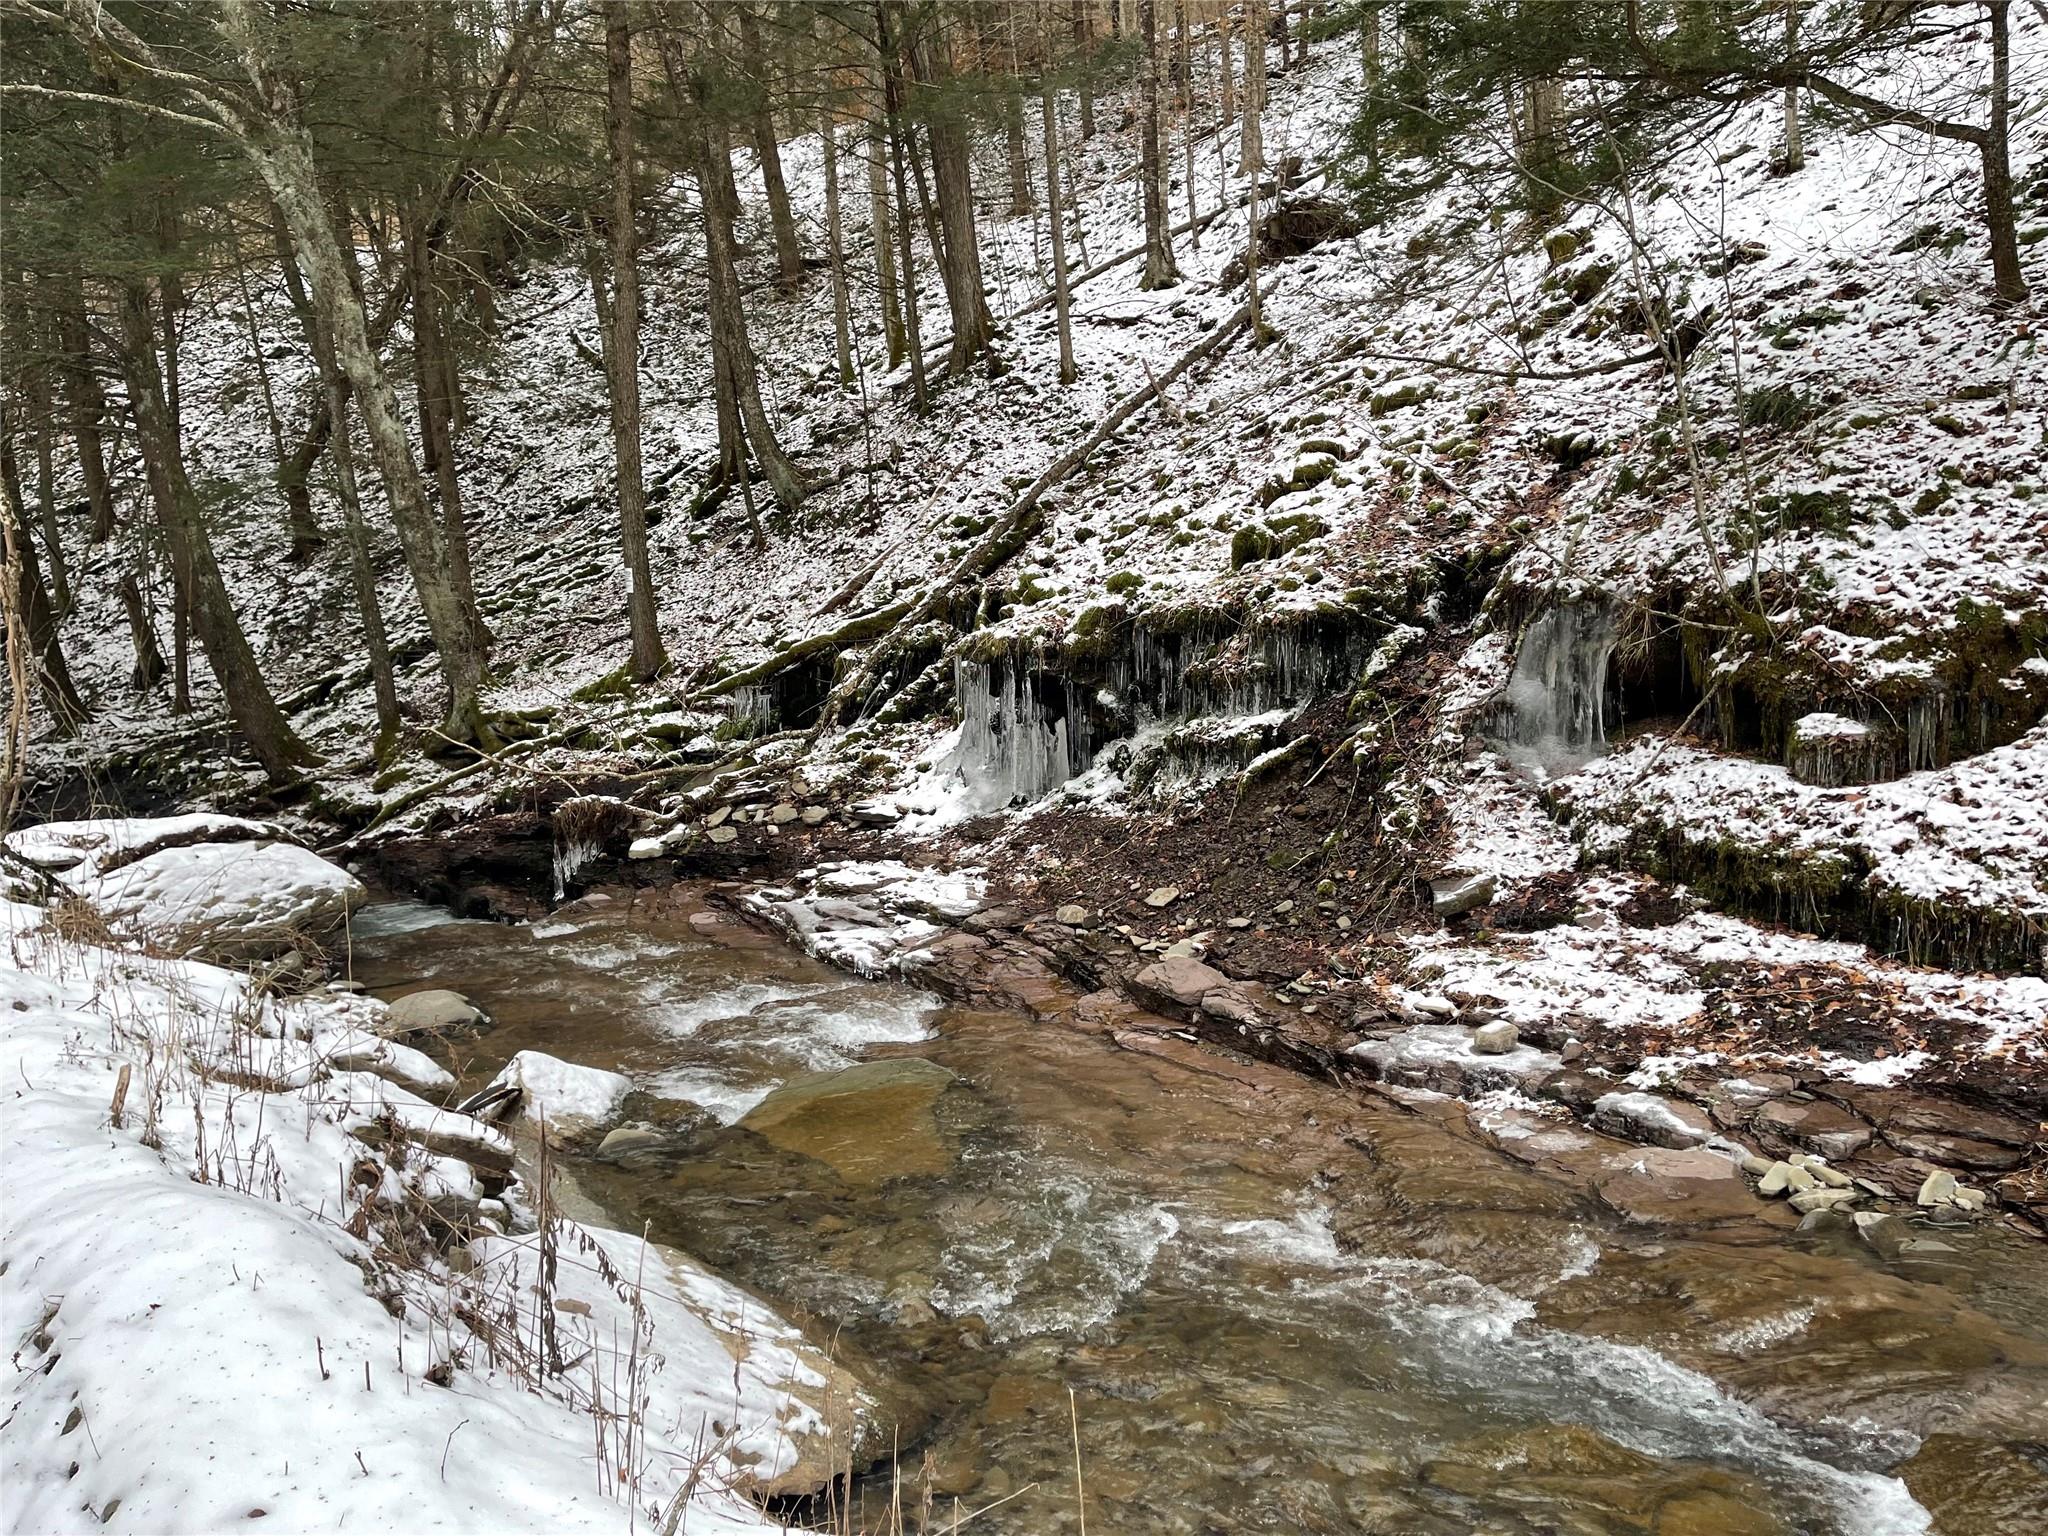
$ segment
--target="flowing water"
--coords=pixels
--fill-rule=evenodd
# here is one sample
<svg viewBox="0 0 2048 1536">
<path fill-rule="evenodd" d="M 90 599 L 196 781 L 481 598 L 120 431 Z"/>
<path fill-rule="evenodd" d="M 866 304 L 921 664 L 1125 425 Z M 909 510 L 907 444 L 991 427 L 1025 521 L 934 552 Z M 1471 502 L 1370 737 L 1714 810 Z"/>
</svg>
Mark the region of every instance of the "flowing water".
<svg viewBox="0 0 2048 1536">
<path fill-rule="evenodd" d="M 1954 1263 L 1913 1276 L 1888 1274 L 1852 1240 L 1749 1231 L 1715 1243 L 1618 1226 L 1577 1197 L 1416 1113 L 1255 1067 L 1133 1053 L 1103 1037 L 1014 1016 L 957 1010 L 895 985 L 853 981 L 742 928 L 712 925 L 685 900 L 574 911 L 526 928 L 463 922 L 400 903 L 368 911 L 355 931 L 355 974 L 388 996 L 429 984 L 466 992 L 499 1020 L 456 1067 L 477 1084 L 522 1047 L 629 1073 L 638 1087 L 623 1117 L 661 1129 L 663 1144 L 620 1165 L 568 1158 L 577 1192 L 616 1224 L 682 1247 L 801 1319 L 881 1388 L 901 1420 L 908 1527 L 929 1502 L 932 1527 L 994 1503 L 964 1529 L 1030 1536 L 1076 1529 L 1076 1437 L 1092 1532 L 1794 1533 L 2029 1532 L 2046 1529 L 2048 1276 L 2033 1245 L 1953 1233 Z M 836 1164 L 784 1150 L 734 1123 L 775 1086 L 799 1075 L 892 1056 L 920 1056 L 957 1074 L 926 1117 L 881 1116 L 856 1162 Z M 872 1529 L 887 1478 L 862 1482 Z"/>
</svg>

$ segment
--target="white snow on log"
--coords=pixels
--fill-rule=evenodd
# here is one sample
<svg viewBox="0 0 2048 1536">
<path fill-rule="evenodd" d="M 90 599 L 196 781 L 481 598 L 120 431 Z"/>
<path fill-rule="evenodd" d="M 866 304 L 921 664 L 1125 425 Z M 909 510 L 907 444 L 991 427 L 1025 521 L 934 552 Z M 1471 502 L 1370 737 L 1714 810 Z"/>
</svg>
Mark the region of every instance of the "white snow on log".
<svg viewBox="0 0 2048 1536">
<path fill-rule="evenodd" d="M 51 822 L 13 832 L 4 839 L 8 849 L 32 863 L 49 870 L 72 872 L 75 878 L 90 878 L 104 865 L 131 851 L 174 842 L 231 842 L 281 838 L 282 832 L 275 826 L 238 817 L 202 812 L 162 818 L 113 818 Z"/>
<path fill-rule="evenodd" d="M 1792 737 L 1795 743 L 1809 743 L 1823 741 L 1859 741 L 1871 736 L 1870 727 L 1864 723 L 1842 715 L 1826 712 L 1814 712 L 1801 717 L 1792 725 Z"/>
</svg>

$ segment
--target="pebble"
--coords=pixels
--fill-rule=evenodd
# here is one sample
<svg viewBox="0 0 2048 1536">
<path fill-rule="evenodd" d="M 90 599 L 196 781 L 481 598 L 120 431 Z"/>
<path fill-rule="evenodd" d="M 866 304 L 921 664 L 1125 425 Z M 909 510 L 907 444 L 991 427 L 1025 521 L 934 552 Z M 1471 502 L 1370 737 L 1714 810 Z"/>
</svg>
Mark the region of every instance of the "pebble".
<svg viewBox="0 0 2048 1536">
<path fill-rule="evenodd" d="M 1232 917 L 1226 920 L 1226 927 L 1233 930 L 1243 930 L 1251 927 L 1251 919 L 1243 917 Z"/>
<path fill-rule="evenodd" d="M 1276 914 L 1284 914 L 1292 912 L 1296 903 L 1291 899 L 1284 899 L 1274 905 L 1272 909 Z"/>
<path fill-rule="evenodd" d="M 1983 1210 L 1987 1203 L 1987 1194 L 1983 1191 L 1958 1185 L 1952 1196 L 1953 1202 L 1964 1209 L 1974 1212 Z"/>
<path fill-rule="evenodd" d="M 808 826 L 815 826 L 826 820 L 831 814 L 830 808 L 822 805 L 811 805 L 803 808 L 800 814 L 801 823 Z"/>
<path fill-rule="evenodd" d="M 1144 899 L 1146 905 L 1153 908 L 1164 908 L 1176 900 L 1182 892 L 1176 887 L 1168 885 L 1153 889 Z"/>
<path fill-rule="evenodd" d="M 1795 1210 L 1805 1213 L 1832 1208 L 1852 1202 L 1859 1198 L 1854 1191 L 1830 1188 L 1815 1188 L 1799 1192 L 1791 1196 L 1790 1203 Z"/>
<path fill-rule="evenodd" d="M 732 815 L 732 807 L 728 805 L 721 805 L 706 818 L 705 825 L 711 828 L 719 827 L 725 824 Z"/>
<path fill-rule="evenodd" d="M 1078 904 L 1069 903 L 1059 906 L 1056 910 L 1054 916 L 1055 921 L 1065 926 L 1077 928 L 1088 926 L 1090 915 L 1088 909 Z"/>
<path fill-rule="evenodd" d="M 710 828 L 706 835 L 709 841 L 716 844 L 724 844 L 734 842 L 738 837 L 738 830 L 728 825 L 718 825 Z"/>
<path fill-rule="evenodd" d="M 775 804 L 769 814 L 771 821 L 777 825 L 786 825 L 799 819 L 801 812 L 796 805 L 786 802 Z"/>
<path fill-rule="evenodd" d="M 1824 1184 L 1838 1190 L 1851 1188 L 1853 1181 L 1850 1176 L 1840 1171 L 1822 1164 L 1810 1163 L 1807 1168 Z"/>
</svg>

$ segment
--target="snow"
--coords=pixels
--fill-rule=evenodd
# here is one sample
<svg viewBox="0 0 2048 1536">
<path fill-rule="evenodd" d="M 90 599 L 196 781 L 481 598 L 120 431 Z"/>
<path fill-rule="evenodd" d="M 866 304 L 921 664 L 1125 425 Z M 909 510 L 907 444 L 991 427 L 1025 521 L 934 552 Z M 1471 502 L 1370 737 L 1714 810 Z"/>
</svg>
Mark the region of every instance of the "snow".
<svg viewBox="0 0 2048 1536">
<path fill-rule="evenodd" d="M 279 837 L 281 829 L 269 824 L 212 812 L 199 812 L 160 818 L 112 818 L 48 822 L 9 833 L 4 840 L 9 850 L 45 869 L 71 872 L 74 878 L 85 879 L 95 876 L 102 865 L 176 841 L 225 842 Z"/>
<path fill-rule="evenodd" d="M 536 1128 L 543 1123 L 573 1132 L 590 1129 L 608 1121 L 634 1085 L 622 1074 L 571 1063 L 535 1050 L 523 1050 L 515 1054 L 488 1087 L 516 1086 L 520 1091 L 516 1115 Z"/>
<path fill-rule="evenodd" d="M 816 1435 L 832 1369 L 768 1308 L 677 1255 L 628 1237 L 557 1221 L 558 1283 L 537 1296 L 534 1226 L 491 1232 L 443 1257 L 406 1215 L 429 1201 L 524 1213 L 519 1184 L 480 1206 L 481 1169 L 511 1167 L 511 1144 L 495 1131 L 356 1066 L 397 1067 L 420 1086 L 446 1085 L 435 1065 L 375 1036 L 383 1005 L 349 994 L 273 999 L 219 966 L 64 939 L 38 907 L 0 901 L 0 1069 L 12 1085 L 0 1137 L 0 1322 L 18 1353 L 0 1445 L 9 1530 L 207 1532 L 229 1529 L 562 1532 L 654 1528 L 666 1510 L 706 1536 L 764 1528 L 758 1511 L 729 1490 L 791 1469 Z M 528 1344 L 546 1310 L 578 1369 L 546 1376 Z M 627 1455 L 611 1403 L 645 1394 L 645 1441 Z"/>
<path fill-rule="evenodd" d="M 769 887 L 746 893 L 741 904 L 780 930 L 814 956 L 868 978 L 899 974 L 916 951 L 945 932 L 944 924 L 968 915 L 979 907 L 986 884 L 979 871 L 920 869 L 895 860 L 832 862 L 801 872 L 795 887 Z"/>
<path fill-rule="evenodd" d="M 89 881 L 70 877 L 73 887 L 116 925 L 117 930 L 179 952 L 205 951 L 232 954 L 276 953 L 302 942 L 316 942 L 341 925 L 348 913 L 367 898 L 366 887 L 344 871 L 304 849 L 288 843 L 260 842 L 170 846 Z"/>
</svg>

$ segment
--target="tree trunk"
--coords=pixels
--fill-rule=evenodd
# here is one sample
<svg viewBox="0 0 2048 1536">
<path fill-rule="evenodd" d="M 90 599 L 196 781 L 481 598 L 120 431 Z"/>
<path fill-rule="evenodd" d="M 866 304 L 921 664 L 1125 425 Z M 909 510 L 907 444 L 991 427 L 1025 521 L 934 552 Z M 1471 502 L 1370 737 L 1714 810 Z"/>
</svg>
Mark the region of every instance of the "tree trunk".
<svg viewBox="0 0 2048 1536">
<path fill-rule="evenodd" d="M 1141 123 L 1141 175 L 1146 254 L 1140 289 L 1151 290 L 1175 284 L 1180 279 L 1167 230 L 1169 220 L 1160 103 L 1159 53 L 1156 20 L 1156 0 L 1138 0 L 1138 18 L 1142 52 L 1140 65 Z"/>
<path fill-rule="evenodd" d="M 1260 181 L 1263 174 L 1262 117 L 1265 95 L 1265 18 L 1266 0 L 1247 0 L 1247 70 L 1243 117 L 1243 142 L 1245 161 L 1240 172 L 1249 176 L 1246 263 L 1248 296 L 1247 303 L 1253 347 L 1260 345 L 1265 338 L 1259 282 L 1259 252 L 1261 236 Z"/>
<path fill-rule="evenodd" d="M 929 410 L 930 398 L 921 339 L 921 322 L 914 248 L 909 219 L 899 211 L 907 207 L 905 164 L 907 156 L 899 116 L 892 111 L 889 137 L 894 181 L 899 212 L 897 223 L 899 267 L 901 271 L 907 346 L 912 376 L 914 405 L 919 414 Z"/>
<path fill-rule="evenodd" d="M 1089 12 L 1089 0 L 1074 0 L 1072 7 L 1072 26 L 1074 43 L 1080 58 L 1081 69 L 1078 85 L 1079 134 L 1084 142 L 1094 136 L 1096 127 L 1092 81 L 1092 22 Z"/>
<path fill-rule="evenodd" d="M 606 353 L 611 397 L 611 416 L 622 549 L 627 573 L 632 678 L 649 682 L 668 666 L 659 630 L 647 544 L 645 498 L 641 456 L 641 407 L 638 375 L 639 341 L 638 213 L 635 186 L 629 0 L 608 0 L 605 10 L 608 145 L 612 177 L 610 220 L 612 282 L 610 338 Z"/>
<path fill-rule="evenodd" d="M 29 527 L 11 430 L 0 422 L 0 497 L 5 499 L 0 515 L 0 533 L 4 533 L 6 564 L 13 588 L 13 610 L 20 620 L 34 665 L 29 669 L 27 656 L 21 657 L 22 671 L 33 670 L 56 734 L 69 739 L 88 714 L 74 684 L 60 645 L 58 617 L 46 590 Z M 10 676 L 20 675 L 10 667 Z"/>
<path fill-rule="evenodd" d="M 1077 375 L 1071 328 L 1068 273 L 1060 196 L 1060 154 L 1054 86 L 1049 76 L 1041 84 L 1041 113 L 1046 171 L 1047 198 L 1059 346 L 1059 379 L 1063 385 L 1075 382 Z"/>
<path fill-rule="evenodd" d="M 1290 31 L 1288 23 L 1288 0 L 1275 0 L 1272 9 L 1271 29 L 1277 36 L 1279 47 L 1279 66 L 1283 72 L 1291 67 L 1290 54 Z"/>
<path fill-rule="evenodd" d="M 830 105 L 820 107 L 819 130 L 823 152 L 826 199 L 827 253 L 832 287 L 836 359 L 839 384 L 842 389 L 851 388 L 855 381 L 850 318 L 850 304 L 845 267 L 844 234 L 841 206 L 837 126 Z"/>
<path fill-rule="evenodd" d="M 1184 177 L 1187 200 L 1191 250 L 1199 256 L 1200 226 L 1195 173 L 1195 138 L 1193 114 L 1195 102 L 1192 38 L 1192 0 L 1176 0 L 1181 111 L 1184 152 Z"/>
<path fill-rule="evenodd" d="M 1239 175 L 1255 175 L 1263 168 L 1263 147 L 1261 137 L 1261 121 L 1266 92 L 1267 25 L 1265 0 L 1246 0 L 1245 74 L 1242 109 Z"/>
<path fill-rule="evenodd" d="M 184 473 L 179 445 L 156 366 L 149 291 L 138 279 L 125 285 L 122 308 L 123 361 L 147 478 L 174 561 L 188 573 L 193 622 L 233 721 L 273 783 L 290 782 L 317 759 L 299 740 L 272 696 L 237 617 L 217 565 L 198 501 Z"/>
<path fill-rule="evenodd" d="M 954 110 L 942 110 L 928 128 L 940 227 L 944 235 L 941 266 L 953 328 L 947 371 L 960 374 L 991 346 L 995 327 L 986 300 L 974 216 L 968 140 L 963 122 Z M 936 43 L 939 59 L 950 75 L 949 46 L 942 31 Z M 913 44 L 911 56 L 914 65 L 919 55 Z"/>
<path fill-rule="evenodd" d="M 336 362 L 348 380 L 385 487 L 409 569 L 450 690 L 450 707 L 443 734 L 490 749 L 498 743 L 482 717 L 480 694 L 485 674 L 485 655 L 448 573 L 450 560 L 444 531 L 430 509 L 390 383 L 370 342 L 363 305 L 351 286 L 340 238 L 323 205 L 318 176 L 303 129 L 283 126 L 248 141 L 250 156 L 289 224 L 319 317 L 333 339 Z"/>
<path fill-rule="evenodd" d="M 116 588 L 122 604 L 136 659 L 130 675 L 131 686 L 138 691 L 146 691 L 160 682 L 166 668 L 136 571 L 132 568 L 124 572 Z"/>
<path fill-rule="evenodd" d="M 50 569 L 50 588 L 59 619 L 72 609 L 69 567 L 56 505 L 54 457 L 55 409 L 50 379 L 51 360 L 59 351 L 47 318 L 29 306 L 29 286 L 23 273 L 9 273 L 23 355 L 28 359 L 22 370 L 22 388 L 36 463 L 36 512 Z"/>
<path fill-rule="evenodd" d="M 173 599 L 172 640 L 173 716 L 190 713 L 190 644 L 192 628 L 191 571 L 173 541 L 170 548 Z M 159 281 L 165 401 L 171 441 L 182 454 L 182 430 L 177 335 L 175 320 L 177 284 L 168 271 Z M 255 357 L 266 405 L 271 406 L 266 371 L 259 346 Z M 273 405 L 269 416 L 275 438 L 276 424 Z"/>
<path fill-rule="evenodd" d="M 88 543 L 97 545 L 112 537 L 115 525 L 115 512 L 108 475 L 102 431 L 106 402 L 92 360 L 82 284 L 74 282 L 65 299 L 60 320 L 67 373 L 66 392 L 74 439 L 89 507 Z"/>
<path fill-rule="evenodd" d="M 338 497 L 341 504 L 359 615 L 362 624 L 380 728 L 379 756 L 398 738 L 402 724 L 389 643 L 377 590 L 374 564 L 356 476 L 348 417 L 347 385 L 334 359 L 333 348 L 315 321 L 317 347 L 329 419 L 332 423 L 331 452 Z"/>
<path fill-rule="evenodd" d="M 1009 193 L 1009 213 L 1014 217 L 1029 216 L 1035 209 L 1025 142 L 1021 87 L 1015 73 L 1014 54 L 1012 49 L 1012 66 L 1009 79 L 1005 82 L 1004 115 Z"/>
<path fill-rule="evenodd" d="M 437 283 L 429 221 L 416 208 L 401 228 L 412 295 L 415 381 L 422 449 L 426 469 L 435 482 L 448 561 L 448 575 L 478 651 L 487 655 L 492 639 L 475 601 L 470 554 L 455 447 L 456 416 L 455 373 L 445 328 L 443 296 Z"/>
<path fill-rule="evenodd" d="M 875 257 L 883 330 L 889 363 L 892 368 L 901 363 L 907 350 L 903 317 L 897 294 L 897 265 L 892 236 L 887 179 L 887 138 L 882 116 L 878 114 L 866 138 L 869 183 L 870 235 Z"/>
<path fill-rule="evenodd" d="M 2018 306 L 2027 302 L 2028 290 L 2020 263 L 2009 155 L 2010 101 L 2009 0 L 1984 0 L 1990 23 L 1991 45 L 1991 82 L 1987 130 L 1980 146 L 1986 210 L 1996 297 L 2003 306 Z"/>
<path fill-rule="evenodd" d="M 749 73 L 753 76 L 754 101 L 749 124 L 762 173 L 777 254 L 778 280 L 783 291 L 793 293 L 802 285 L 803 269 L 801 248 L 779 156 L 779 146 L 765 83 L 766 57 L 752 4 L 737 6 L 741 43 Z"/>
<path fill-rule="evenodd" d="M 1784 170 L 1786 174 L 1797 173 L 1805 166 L 1798 88 L 1795 84 L 1785 87 L 1783 106 Z M 1796 67 L 1800 10 L 1805 0 L 1785 0 L 1785 46 L 1788 67 Z"/>
<path fill-rule="evenodd" d="M 1219 103 L 1218 134 L 1234 120 L 1237 114 L 1236 93 L 1231 60 L 1231 11 L 1227 5 L 1218 15 L 1217 26 L 1219 57 Z M 1377 12 L 1368 8 L 1366 25 L 1372 25 Z"/>
<path fill-rule="evenodd" d="M 734 221 L 739 201 L 732 182 L 729 147 L 724 141 L 700 130 L 701 199 L 705 215 L 710 327 L 713 346 L 723 363 L 748 446 L 767 476 L 779 506 L 794 510 L 804 498 L 803 482 L 781 446 L 761 400 L 756 362 L 748 336 L 738 273 Z M 744 492 L 746 481 L 743 465 L 741 483 Z"/>
</svg>

